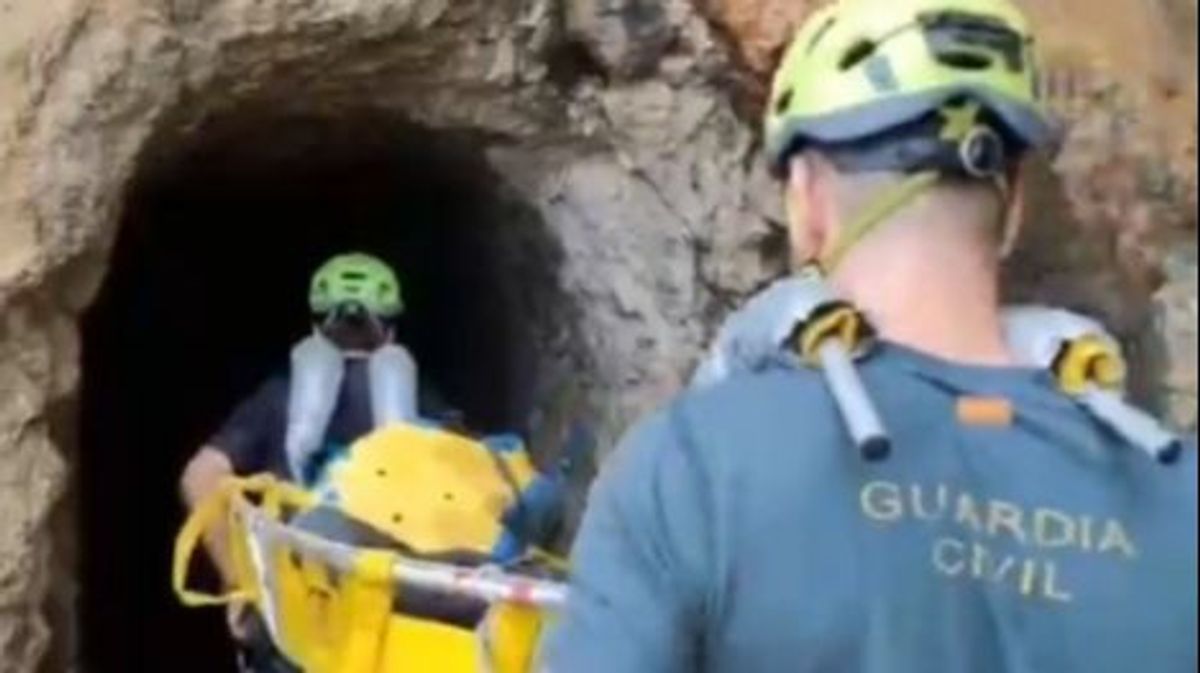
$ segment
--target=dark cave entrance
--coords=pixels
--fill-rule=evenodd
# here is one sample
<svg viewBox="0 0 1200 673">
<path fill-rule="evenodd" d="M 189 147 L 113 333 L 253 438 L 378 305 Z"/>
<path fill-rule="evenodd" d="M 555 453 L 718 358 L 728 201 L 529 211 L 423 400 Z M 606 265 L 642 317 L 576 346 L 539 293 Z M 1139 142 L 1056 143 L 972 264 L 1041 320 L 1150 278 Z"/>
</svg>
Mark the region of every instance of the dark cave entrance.
<svg viewBox="0 0 1200 673">
<path fill-rule="evenodd" d="M 289 348 L 309 330 L 306 302 L 308 276 L 323 259 L 342 250 L 364 250 L 387 259 L 400 274 L 409 310 L 397 330 L 420 364 L 422 384 L 431 385 L 479 431 L 526 430 L 538 397 L 537 372 L 565 323 L 555 289 L 559 249 L 534 211 L 507 193 L 484 159 L 480 139 L 471 134 L 424 129 L 385 115 L 366 112 L 336 118 L 242 114 L 201 129 L 182 141 L 153 143 L 130 190 L 106 284 L 84 323 L 84 370 L 78 462 L 79 525 L 82 531 L 80 627 L 83 662 L 93 672 L 234 670 L 220 610 L 185 610 L 175 603 L 168 584 L 171 542 L 183 516 L 176 485 L 183 465 L 238 402 L 286 364 Z"/>
</svg>

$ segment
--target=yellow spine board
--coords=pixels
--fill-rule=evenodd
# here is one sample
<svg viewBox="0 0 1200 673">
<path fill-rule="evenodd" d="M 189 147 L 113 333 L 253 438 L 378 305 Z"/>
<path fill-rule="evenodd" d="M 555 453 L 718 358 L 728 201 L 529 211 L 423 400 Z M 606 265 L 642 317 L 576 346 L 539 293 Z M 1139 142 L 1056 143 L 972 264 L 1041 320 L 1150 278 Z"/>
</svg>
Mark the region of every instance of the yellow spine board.
<svg viewBox="0 0 1200 673">
<path fill-rule="evenodd" d="M 528 607 L 510 604 L 500 604 L 493 607 L 484 625 L 486 640 L 492 644 L 486 654 L 493 673 L 524 673 L 533 669 L 537 652 L 537 646 L 544 624 L 544 616 L 538 611 Z"/>
<path fill-rule="evenodd" d="M 211 499 L 199 506 L 181 530 L 175 546 L 173 585 L 182 602 L 190 606 L 216 605 L 239 600 L 251 601 L 272 621 L 278 648 L 307 673 L 530 673 L 546 617 L 536 609 L 510 604 L 493 604 L 479 632 L 391 612 L 396 589 L 391 572 L 400 557 L 391 551 L 359 549 L 350 572 L 340 574 L 302 550 L 255 536 L 238 510 L 257 500 L 260 513 L 277 522 L 284 522 L 289 512 L 303 511 L 315 504 L 311 495 L 267 476 L 231 480 Z M 225 595 L 209 595 L 186 587 L 188 565 L 204 534 L 223 521 L 228 527 L 238 586 Z M 523 451 L 502 455 L 514 481 L 526 485 L 536 474 Z"/>
<path fill-rule="evenodd" d="M 340 509 L 351 517 L 366 523 L 422 554 L 435 554 L 450 551 L 468 551 L 489 554 L 504 532 L 501 522 L 504 512 L 515 503 L 518 491 L 537 475 L 524 450 L 495 455 L 484 445 L 468 438 L 415 426 L 399 425 L 381 429 L 353 444 L 350 459 L 336 467 L 331 479 Z"/>
</svg>

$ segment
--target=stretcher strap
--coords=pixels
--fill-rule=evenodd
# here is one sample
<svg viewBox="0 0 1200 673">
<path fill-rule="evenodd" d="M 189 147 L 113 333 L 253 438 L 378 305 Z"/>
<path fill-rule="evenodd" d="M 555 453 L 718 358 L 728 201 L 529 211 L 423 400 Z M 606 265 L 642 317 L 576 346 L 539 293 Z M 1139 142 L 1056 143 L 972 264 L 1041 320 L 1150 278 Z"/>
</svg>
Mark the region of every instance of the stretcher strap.
<svg viewBox="0 0 1200 673">
<path fill-rule="evenodd" d="M 182 527 L 175 540 L 172 564 L 172 587 L 181 602 L 187 607 L 207 607 L 254 600 L 255 573 L 245 548 L 245 523 L 234 504 L 246 504 L 246 495 L 260 496 L 269 515 L 279 518 L 284 506 L 302 508 L 311 504 L 311 496 L 267 474 L 248 478 L 228 478 L 219 485 L 215 492 L 196 506 Z M 224 519 L 226 525 L 227 545 L 236 576 L 232 587 L 223 593 L 215 594 L 188 588 L 188 572 L 193 558 L 205 536 Z"/>
<path fill-rule="evenodd" d="M 251 591 L 243 586 L 235 586 L 221 594 L 213 594 L 192 589 L 187 586 L 188 572 L 193 557 L 203 538 L 218 522 L 227 517 L 232 499 L 237 496 L 242 485 L 241 480 L 229 479 L 221 484 L 217 491 L 198 505 L 193 511 L 181 529 L 175 540 L 172 573 L 172 586 L 180 601 L 188 607 L 214 606 L 249 600 L 252 596 Z M 243 578 L 239 576 L 237 585 Z"/>
<path fill-rule="evenodd" d="M 354 564 L 354 571 L 344 578 L 346 582 L 343 595 L 351 621 L 338 671 L 342 673 L 362 673 L 379 670 L 392 604 L 392 577 L 393 557 L 389 552 L 378 550 L 365 550 L 358 554 Z"/>
</svg>

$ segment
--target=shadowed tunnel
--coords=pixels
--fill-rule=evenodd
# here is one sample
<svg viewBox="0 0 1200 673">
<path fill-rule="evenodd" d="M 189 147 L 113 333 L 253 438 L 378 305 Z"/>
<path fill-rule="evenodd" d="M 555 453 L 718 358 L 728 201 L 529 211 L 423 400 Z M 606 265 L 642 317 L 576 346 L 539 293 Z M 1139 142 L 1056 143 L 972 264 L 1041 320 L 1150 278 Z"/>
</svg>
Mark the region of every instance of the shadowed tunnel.
<svg viewBox="0 0 1200 673">
<path fill-rule="evenodd" d="M 556 318 L 555 278 L 558 250 L 534 212 L 503 192 L 472 135 L 433 131 L 365 112 L 333 120 L 242 115 L 200 131 L 189 142 L 161 142 L 145 158 L 131 190 L 106 283 L 85 324 L 84 380 L 79 453 L 83 660 L 94 673 L 233 670 L 220 610 L 188 611 L 175 605 L 168 583 L 171 542 L 183 514 L 177 498 L 177 479 L 186 461 L 241 399 L 286 364 L 289 347 L 307 332 L 306 286 L 313 268 L 331 254 L 353 249 L 372 252 L 391 262 L 401 277 L 408 309 L 397 330 L 420 364 L 423 389 L 435 389 L 444 402 L 465 412 L 468 425 L 477 430 L 525 429 L 534 401 L 542 336 Z"/>
</svg>

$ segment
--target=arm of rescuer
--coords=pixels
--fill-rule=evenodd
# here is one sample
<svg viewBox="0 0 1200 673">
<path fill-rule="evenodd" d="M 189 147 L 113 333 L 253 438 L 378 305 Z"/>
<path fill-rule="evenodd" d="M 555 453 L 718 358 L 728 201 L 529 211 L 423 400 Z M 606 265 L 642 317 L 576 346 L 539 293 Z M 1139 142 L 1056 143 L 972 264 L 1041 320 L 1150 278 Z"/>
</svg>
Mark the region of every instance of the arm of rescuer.
<svg viewBox="0 0 1200 673">
<path fill-rule="evenodd" d="M 707 474 L 680 432 L 682 421 L 669 411 L 649 419 L 629 433 L 617 449 L 594 486 L 572 556 L 571 586 L 568 602 L 546 645 L 539 671 L 547 673 L 690 673 L 699 669 L 711 589 L 711 575 L 713 514 Z"/>
<path fill-rule="evenodd" d="M 241 403 L 213 438 L 195 453 L 182 472 L 179 485 L 182 498 L 190 512 L 214 494 L 225 480 L 234 476 L 257 473 L 268 467 L 269 431 L 279 420 L 281 394 L 286 395 L 286 385 L 278 381 L 269 381 L 252 396 Z M 235 580 L 225 525 L 221 519 L 206 534 L 204 540 L 206 550 L 226 586 L 231 586 Z"/>
<path fill-rule="evenodd" d="M 194 454 L 183 471 L 180 481 L 180 492 L 185 505 L 190 512 L 214 494 L 224 481 L 235 475 L 232 463 L 225 452 L 213 446 L 206 445 Z M 223 584 L 228 587 L 235 582 L 235 574 L 229 552 L 228 533 L 224 519 L 219 519 L 206 531 L 203 539 L 205 548 L 219 574 Z"/>
</svg>

